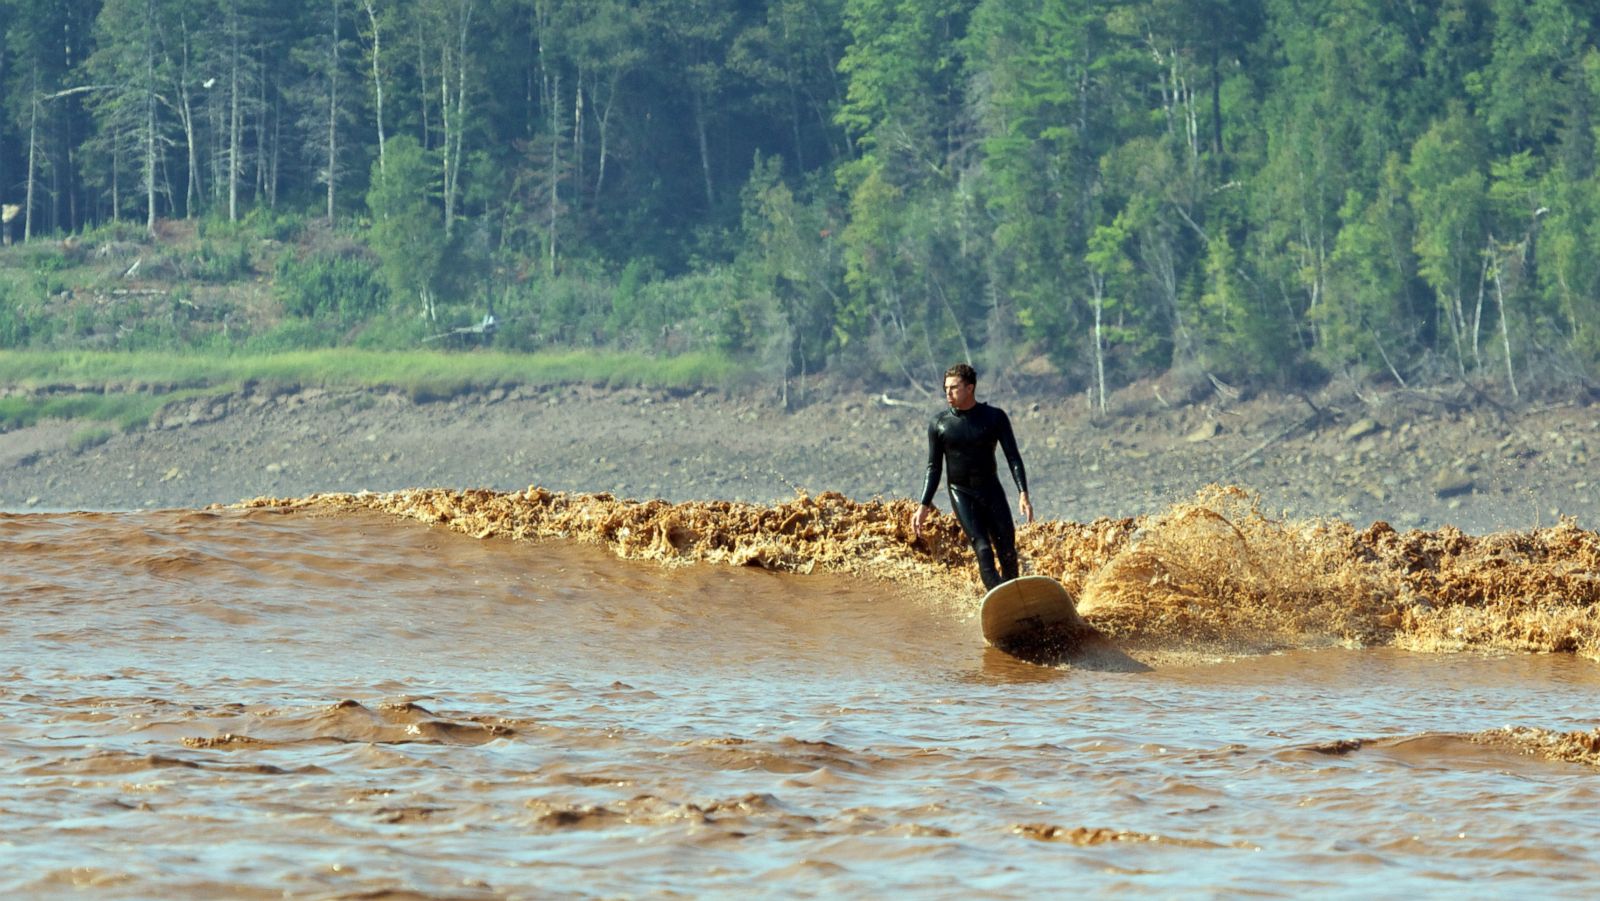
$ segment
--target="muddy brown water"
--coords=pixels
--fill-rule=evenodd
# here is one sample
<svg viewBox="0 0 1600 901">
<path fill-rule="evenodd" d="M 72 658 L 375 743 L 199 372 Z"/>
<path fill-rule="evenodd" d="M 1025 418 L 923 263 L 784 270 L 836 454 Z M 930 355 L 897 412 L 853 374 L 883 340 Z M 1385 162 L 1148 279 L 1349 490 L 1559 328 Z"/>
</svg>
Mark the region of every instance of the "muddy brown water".
<svg viewBox="0 0 1600 901">
<path fill-rule="evenodd" d="M 970 591 L 929 589 L 917 580 L 626 559 L 575 538 L 475 537 L 366 508 L 264 508 L 0 515 L 0 893 L 34 897 L 601 897 L 675 895 L 1036 897 L 1041 891 L 1163 895 L 1581 895 L 1600 878 L 1600 781 L 1589 763 L 1537 753 L 1537 743 L 1489 740 L 1507 726 L 1552 736 L 1594 729 L 1600 666 L 1579 654 L 1423 653 L 1322 641 L 1243 656 L 1169 655 L 1145 672 L 1028 664 L 982 645 Z"/>
</svg>

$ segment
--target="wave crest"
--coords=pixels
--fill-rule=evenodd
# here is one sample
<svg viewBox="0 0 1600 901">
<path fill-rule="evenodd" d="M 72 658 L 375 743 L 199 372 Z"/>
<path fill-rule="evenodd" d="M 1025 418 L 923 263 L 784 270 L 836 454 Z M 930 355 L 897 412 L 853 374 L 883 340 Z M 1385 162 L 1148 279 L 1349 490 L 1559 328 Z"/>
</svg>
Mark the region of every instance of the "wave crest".
<svg viewBox="0 0 1600 901">
<path fill-rule="evenodd" d="M 1291 647 L 1390 644 L 1409 650 L 1440 651 L 1473 649 L 1576 653 L 1600 660 L 1600 536 L 1565 519 L 1553 527 L 1470 536 L 1453 527 L 1402 533 L 1379 521 L 1362 530 L 1339 520 L 1287 520 L 1263 512 L 1258 494 L 1234 486 L 1210 486 L 1158 515 L 1082 523 L 1042 521 L 1018 529 L 1019 552 L 1034 572 L 1059 578 L 1080 600 L 1080 610 L 1091 624 L 1134 649 L 1246 653 Z M 970 551 L 953 515 L 934 516 L 918 538 L 911 531 L 913 500 L 855 501 L 833 491 L 769 506 L 727 501 L 670 503 L 551 491 L 535 486 L 519 492 L 433 489 L 250 500 L 240 506 L 294 509 L 371 509 L 446 527 L 480 538 L 576 540 L 607 545 L 620 556 L 672 565 L 707 563 L 802 573 L 825 571 L 893 581 L 937 596 L 977 598 L 981 593 Z"/>
</svg>

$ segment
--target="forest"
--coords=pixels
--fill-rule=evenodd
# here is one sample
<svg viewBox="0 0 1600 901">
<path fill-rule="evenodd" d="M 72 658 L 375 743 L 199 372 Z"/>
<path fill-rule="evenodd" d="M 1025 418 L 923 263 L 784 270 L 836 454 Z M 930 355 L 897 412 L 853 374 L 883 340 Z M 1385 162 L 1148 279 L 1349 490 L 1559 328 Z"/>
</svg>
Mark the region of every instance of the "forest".
<svg viewBox="0 0 1600 901">
<path fill-rule="evenodd" d="M 1572 0 L 828 0 L 0 0 L 0 200 L 6 216 L 0 287 L 0 348 L 117 350 L 164 345 L 220 352 L 263 346 L 419 347 L 442 335 L 471 335 L 509 351 L 582 349 L 725 354 L 785 387 L 823 372 L 883 382 L 926 383 L 956 359 L 990 370 L 1043 369 L 1101 409 L 1117 387 L 1161 375 L 1290 389 L 1340 376 L 1402 385 L 1462 382 L 1509 397 L 1589 387 L 1600 374 L 1600 5 Z M 109 254 L 121 285 L 165 277 L 171 286 L 118 304 L 78 305 L 71 273 Z M 279 317 L 261 316 L 248 286 L 262 284 Z M 157 330 L 117 322 L 140 303 Z M 175 234 L 192 236 L 183 253 L 152 243 Z"/>
</svg>

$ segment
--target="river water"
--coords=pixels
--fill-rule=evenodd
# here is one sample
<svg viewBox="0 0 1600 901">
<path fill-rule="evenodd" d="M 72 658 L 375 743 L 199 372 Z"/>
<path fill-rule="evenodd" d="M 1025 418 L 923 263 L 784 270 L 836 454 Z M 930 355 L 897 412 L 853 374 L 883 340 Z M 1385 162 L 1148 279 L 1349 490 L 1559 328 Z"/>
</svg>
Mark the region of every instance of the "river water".
<svg viewBox="0 0 1600 901">
<path fill-rule="evenodd" d="M 699 562 L 668 566 L 571 537 L 477 537 L 367 508 L 269 505 L 238 509 L 0 515 L 0 894 L 97 898 L 815 896 L 1034 897 L 1042 893 L 1264 896 L 1584 896 L 1600 879 L 1600 787 L 1594 766 L 1495 736 L 1593 730 L 1600 665 L 1575 653 L 1419 652 L 1324 641 L 1245 655 L 1163 657 L 1150 669 L 1029 664 L 983 645 L 969 593 L 930 593 L 913 581 Z"/>
</svg>

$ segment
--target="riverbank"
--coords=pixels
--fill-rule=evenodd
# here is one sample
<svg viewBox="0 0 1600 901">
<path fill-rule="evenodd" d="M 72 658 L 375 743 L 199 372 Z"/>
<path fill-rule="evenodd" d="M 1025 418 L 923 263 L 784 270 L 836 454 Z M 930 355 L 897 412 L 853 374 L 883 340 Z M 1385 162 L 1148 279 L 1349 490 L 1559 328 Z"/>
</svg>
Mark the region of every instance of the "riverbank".
<svg viewBox="0 0 1600 901">
<path fill-rule="evenodd" d="M 402 391 L 252 388 L 170 405 L 143 428 L 85 443 L 80 423 L 49 421 L 0 434 L 0 510 L 198 507 L 264 495 L 438 487 L 610 492 L 620 497 L 776 501 L 804 492 L 836 491 L 859 499 L 913 496 L 921 486 L 925 456 L 924 426 L 938 399 L 838 389 L 813 394 L 807 406 L 787 412 L 774 397 L 707 389 L 611 389 L 570 384 L 495 388 L 437 400 Z M 1460 392 L 1326 390 L 1303 397 L 1230 397 L 1219 391 L 1183 404 L 1155 385 L 1142 383 L 1116 395 L 1106 416 L 1093 415 L 1083 397 L 996 390 L 979 394 L 1010 411 L 1027 463 L 1034 501 L 1041 518 L 1079 520 L 1155 512 L 1211 483 L 1235 484 L 1260 493 L 1264 508 L 1297 517 L 1329 516 L 1360 524 L 1382 519 L 1402 528 L 1454 525 L 1475 532 L 1549 524 L 1568 514 L 1588 528 L 1600 521 L 1600 480 L 1591 474 L 1600 439 L 1600 406 L 1575 401 L 1507 406 Z"/>
</svg>

